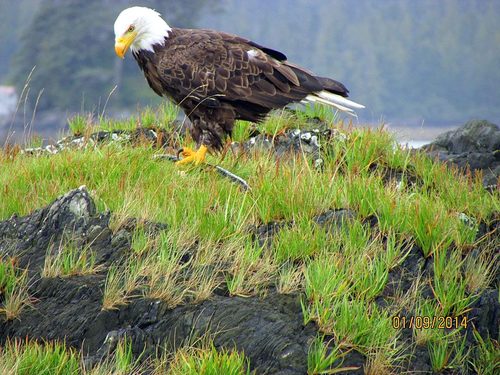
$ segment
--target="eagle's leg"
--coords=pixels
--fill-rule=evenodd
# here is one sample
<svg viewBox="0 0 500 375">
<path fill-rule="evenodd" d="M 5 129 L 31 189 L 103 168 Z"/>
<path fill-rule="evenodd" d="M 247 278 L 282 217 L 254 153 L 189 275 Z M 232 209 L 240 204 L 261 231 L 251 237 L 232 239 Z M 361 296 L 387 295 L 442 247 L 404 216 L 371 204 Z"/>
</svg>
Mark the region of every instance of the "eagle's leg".
<svg viewBox="0 0 500 375">
<path fill-rule="evenodd" d="M 222 148 L 222 139 L 225 133 L 223 128 L 220 124 L 221 120 L 219 122 L 218 118 L 211 118 L 209 119 L 205 118 L 196 117 L 192 118 L 192 125 L 190 128 L 191 135 L 199 147 L 197 151 L 195 151 L 189 148 L 182 148 L 179 153 L 183 156 L 183 159 L 177 162 L 178 165 L 193 164 L 198 165 L 204 163 L 208 150 L 212 151 L 216 151 Z M 215 114 L 220 114 L 217 110 Z"/>
<path fill-rule="evenodd" d="M 202 144 L 197 151 L 195 151 L 187 147 L 180 150 L 179 154 L 184 158 L 176 162 L 177 165 L 182 165 L 194 163 L 196 165 L 204 163 L 206 158 L 206 154 L 208 150 L 206 146 Z"/>
</svg>

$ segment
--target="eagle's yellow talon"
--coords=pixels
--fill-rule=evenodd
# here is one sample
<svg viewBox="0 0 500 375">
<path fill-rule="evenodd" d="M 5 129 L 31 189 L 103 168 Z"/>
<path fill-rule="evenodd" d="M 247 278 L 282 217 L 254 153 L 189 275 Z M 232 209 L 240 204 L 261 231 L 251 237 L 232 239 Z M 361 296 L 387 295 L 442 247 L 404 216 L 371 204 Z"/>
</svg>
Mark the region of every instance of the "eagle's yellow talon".
<svg viewBox="0 0 500 375">
<path fill-rule="evenodd" d="M 206 154 L 208 150 L 206 146 L 202 145 L 197 151 L 194 151 L 188 148 L 183 148 L 182 152 L 179 153 L 184 157 L 180 160 L 175 163 L 178 165 L 184 165 L 194 163 L 194 165 L 198 165 L 204 163 L 206 158 Z"/>
<path fill-rule="evenodd" d="M 187 148 L 183 148 L 179 151 L 178 155 L 182 155 L 183 158 L 186 158 L 191 156 L 195 154 L 196 152 L 191 149 L 186 147 Z"/>
</svg>

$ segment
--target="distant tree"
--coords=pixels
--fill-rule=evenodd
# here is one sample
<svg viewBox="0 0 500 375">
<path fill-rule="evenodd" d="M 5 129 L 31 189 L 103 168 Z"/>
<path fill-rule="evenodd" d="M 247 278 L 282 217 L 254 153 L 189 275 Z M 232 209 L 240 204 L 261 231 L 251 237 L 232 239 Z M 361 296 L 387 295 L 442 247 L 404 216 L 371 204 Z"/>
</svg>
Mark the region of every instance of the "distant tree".
<svg viewBox="0 0 500 375">
<path fill-rule="evenodd" d="M 15 57 L 11 76 L 16 85 L 21 88 L 31 70 L 36 66 L 29 90 L 35 95 L 43 89 L 43 95 L 39 105 L 40 109 L 56 108 L 69 109 L 79 109 L 84 99 L 92 102 L 96 101 L 95 96 L 104 96 L 112 84 L 112 51 L 107 51 L 102 47 L 113 38 L 107 21 L 109 10 L 103 7 L 100 0 L 45 0 L 31 23 L 26 29 L 21 40 L 22 45 Z"/>
<path fill-rule="evenodd" d="M 117 81 L 121 86 L 112 101 L 115 105 L 133 105 L 140 99 L 152 97 L 137 66 L 132 67 L 130 61 L 122 68 L 114 53 L 114 42 L 113 23 L 120 10 L 134 2 L 126 0 L 111 1 L 107 0 L 45 0 L 34 17 L 33 21 L 24 31 L 21 41 L 21 46 L 14 58 L 10 75 L 12 80 L 21 90 L 31 70 L 36 66 L 30 85 L 32 99 L 43 89 L 43 94 L 38 106 L 40 110 L 56 108 L 67 110 L 95 110 L 102 106 Z M 144 1 L 143 4 L 160 10 L 165 9 L 166 19 L 173 23 L 176 16 L 183 25 L 192 25 L 197 15 L 208 2 L 201 0 L 182 1 Z"/>
<path fill-rule="evenodd" d="M 39 6 L 42 0 L 18 0 L 14 1 L 0 1 L 0 85 L 9 71 L 11 57 L 19 48 L 19 41 L 24 25 L 28 24 L 31 20 Z"/>
</svg>

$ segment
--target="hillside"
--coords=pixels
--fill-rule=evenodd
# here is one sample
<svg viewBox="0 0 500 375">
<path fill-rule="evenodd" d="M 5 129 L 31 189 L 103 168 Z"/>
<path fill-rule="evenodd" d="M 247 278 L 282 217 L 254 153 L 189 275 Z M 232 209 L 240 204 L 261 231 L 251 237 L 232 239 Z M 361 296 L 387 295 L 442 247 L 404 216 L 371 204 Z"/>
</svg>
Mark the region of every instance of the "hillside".
<svg viewBox="0 0 500 375">
<path fill-rule="evenodd" d="M 322 108 L 308 108 L 303 112 L 279 111 L 259 125 L 239 123 L 226 153 L 209 156 L 208 167 L 181 169 L 164 156 L 191 142 L 171 105 L 145 109 L 139 117 L 123 122 L 77 116 L 70 120 L 71 133 L 55 145 L 41 147 L 34 138 L 31 149 L 5 148 L 0 155 L 0 374 L 137 374 L 141 373 L 204 374 L 287 374 L 490 373 L 498 372 L 500 303 L 498 262 L 500 205 L 498 185 L 483 181 L 482 165 L 474 173 L 453 166 L 451 135 L 431 152 L 450 163 L 444 165 L 423 152 L 402 148 L 385 129 L 371 130 L 341 122 Z M 249 190 L 214 167 L 215 163 L 248 182 Z M 477 155 L 485 146 L 498 164 L 497 144 L 477 144 Z M 484 139 L 498 139 L 498 127 L 491 125 Z"/>
</svg>

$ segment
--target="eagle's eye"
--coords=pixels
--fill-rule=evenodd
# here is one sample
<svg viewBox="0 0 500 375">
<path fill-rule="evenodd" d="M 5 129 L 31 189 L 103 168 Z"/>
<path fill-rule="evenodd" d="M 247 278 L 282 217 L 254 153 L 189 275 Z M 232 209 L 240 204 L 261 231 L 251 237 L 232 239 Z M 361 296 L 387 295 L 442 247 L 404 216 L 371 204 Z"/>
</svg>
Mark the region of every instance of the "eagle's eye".
<svg viewBox="0 0 500 375">
<path fill-rule="evenodd" d="M 135 30 L 135 26 L 134 25 L 130 25 L 128 29 L 127 28 L 127 32 L 133 32 Z"/>
</svg>

